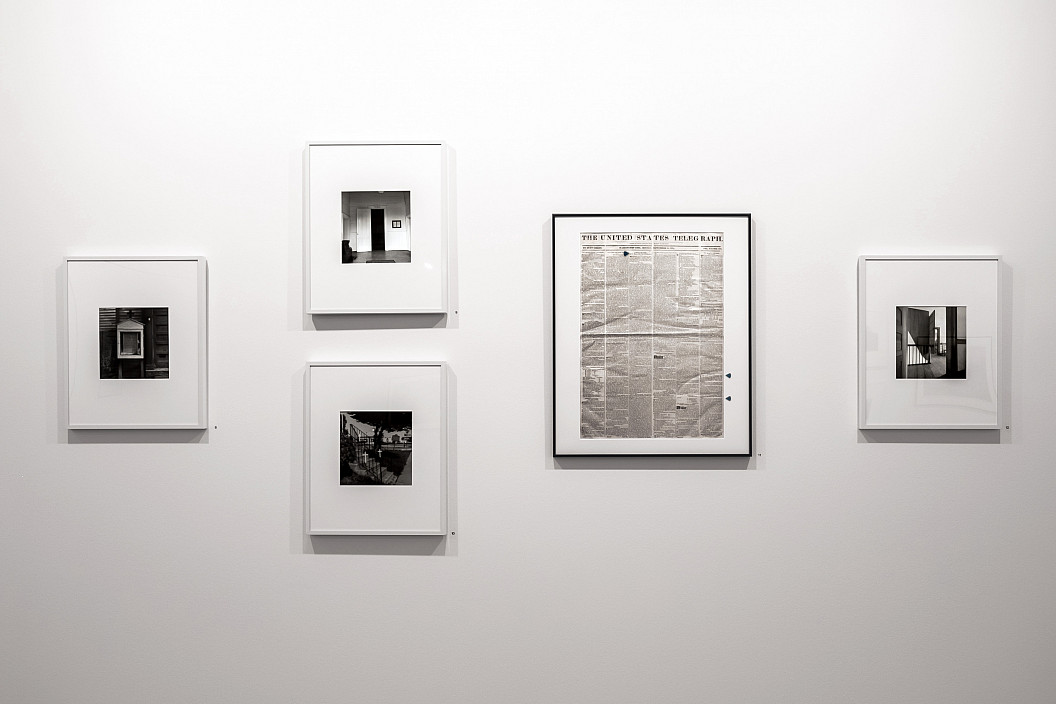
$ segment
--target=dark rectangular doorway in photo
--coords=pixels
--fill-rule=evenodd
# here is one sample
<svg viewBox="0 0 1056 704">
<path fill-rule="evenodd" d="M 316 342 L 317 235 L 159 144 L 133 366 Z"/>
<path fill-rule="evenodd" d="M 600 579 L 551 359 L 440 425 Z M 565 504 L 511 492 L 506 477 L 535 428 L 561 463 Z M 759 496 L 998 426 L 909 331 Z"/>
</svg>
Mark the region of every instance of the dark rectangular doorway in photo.
<svg viewBox="0 0 1056 704">
<path fill-rule="evenodd" d="M 385 228 L 385 211 L 381 208 L 371 208 L 371 249 L 374 251 L 386 251 Z"/>
</svg>

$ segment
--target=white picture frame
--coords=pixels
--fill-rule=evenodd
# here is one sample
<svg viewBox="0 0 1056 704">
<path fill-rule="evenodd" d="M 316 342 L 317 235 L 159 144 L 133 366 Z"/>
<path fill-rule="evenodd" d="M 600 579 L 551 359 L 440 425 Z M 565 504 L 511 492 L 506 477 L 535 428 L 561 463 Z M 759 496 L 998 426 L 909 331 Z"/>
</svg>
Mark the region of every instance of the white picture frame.
<svg viewBox="0 0 1056 704">
<path fill-rule="evenodd" d="M 305 530 L 308 535 L 444 535 L 447 529 L 447 488 L 449 440 L 448 369 L 445 362 L 312 362 L 307 365 L 305 385 Z"/>
<path fill-rule="evenodd" d="M 684 214 L 606 215 L 554 214 L 553 219 L 553 446 L 554 456 L 591 455 L 689 455 L 750 456 L 752 451 L 751 326 L 751 214 Z M 680 270 L 693 279 L 692 290 L 684 286 L 673 293 L 656 293 L 664 280 L 679 276 Z M 620 367 L 621 341 L 633 334 L 649 344 L 635 344 L 626 364 Z M 635 311 L 618 311 L 617 297 L 646 301 Z M 650 407 L 642 411 L 635 398 L 645 388 Z M 597 301 L 604 299 L 604 311 L 599 312 Z M 619 324 L 628 320 L 633 330 Z M 596 390 L 601 378 L 605 390 Z"/>
<path fill-rule="evenodd" d="M 447 148 L 440 142 L 381 143 L 377 142 L 310 142 L 305 148 L 305 308 L 308 315 L 402 313 L 446 314 L 447 310 L 447 255 L 448 221 Z"/>
<path fill-rule="evenodd" d="M 66 423 L 67 429 L 204 429 L 207 425 L 207 273 L 205 257 L 66 257 L 64 262 L 65 282 L 64 322 L 67 376 Z"/>
<path fill-rule="evenodd" d="M 858 428 L 864 430 L 907 429 L 1000 429 L 1002 421 L 1003 395 L 1001 379 L 1002 283 L 1002 261 L 998 255 L 900 256 L 860 255 L 858 262 Z"/>
</svg>

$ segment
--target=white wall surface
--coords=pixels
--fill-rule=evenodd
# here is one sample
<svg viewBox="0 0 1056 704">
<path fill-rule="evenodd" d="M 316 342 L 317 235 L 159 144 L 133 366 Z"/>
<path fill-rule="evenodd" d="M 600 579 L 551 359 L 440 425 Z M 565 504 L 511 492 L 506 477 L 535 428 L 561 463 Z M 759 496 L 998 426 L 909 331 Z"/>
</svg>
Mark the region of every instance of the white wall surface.
<svg viewBox="0 0 1056 704">
<path fill-rule="evenodd" d="M 1056 702 L 1056 476 L 1053 450 L 1056 265 L 1056 4 L 1044 1 L 710 2 L 63 2 L 44 0 L 0 4 L 0 302 L 4 372 L 0 436 L 0 701 L 17 703 L 562 702 Z M 549 214 L 556 212 L 747 212 L 756 223 L 756 456 L 748 463 L 728 459 L 554 461 L 549 454 Z M 1001 253 L 1010 271 L 1009 431 L 991 435 L 863 435 L 855 429 L 856 256 L 864 253 Z M 302 382 L 306 360 L 447 359 L 457 380 L 454 534 L 445 539 L 305 538 L 302 533 Z M 311 140 L 446 140 L 453 152 L 456 304 L 450 318 L 306 320 L 302 312 L 301 149 Z M 204 254 L 210 275 L 210 430 L 204 434 L 67 432 L 62 426 L 59 282 L 64 255 Z"/>
</svg>

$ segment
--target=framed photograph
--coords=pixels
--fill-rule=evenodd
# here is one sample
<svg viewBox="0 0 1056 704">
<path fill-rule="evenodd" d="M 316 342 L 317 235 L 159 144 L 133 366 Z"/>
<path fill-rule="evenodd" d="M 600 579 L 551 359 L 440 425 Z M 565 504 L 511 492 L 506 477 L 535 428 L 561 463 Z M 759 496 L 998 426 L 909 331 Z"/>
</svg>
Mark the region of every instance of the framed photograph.
<svg viewBox="0 0 1056 704">
<path fill-rule="evenodd" d="M 996 256 L 861 256 L 858 271 L 858 351 L 859 429 L 998 429 L 1001 423 L 1000 355 L 1001 305 L 1001 259 Z"/>
<path fill-rule="evenodd" d="M 66 297 L 65 316 L 68 379 L 67 428 L 76 429 L 201 429 L 207 425 L 207 305 L 206 260 L 201 257 L 70 257 L 65 260 Z"/>
<path fill-rule="evenodd" d="M 442 143 L 346 143 L 312 142 L 306 149 L 305 270 L 305 301 L 308 314 L 393 313 L 446 313 L 446 257 L 447 223 L 446 153 Z"/>
<path fill-rule="evenodd" d="M 447 367 L 442 361 L 407 363 L 309 363 L 306 374 L 305 511 L 306 532 L 311 535 L 438 535 L 446 533 L 447 502 L 448 404 Z"/>
<path fill-rule="evenodd" d="M 575 215 L 553 215 L 554 455 L 751 455 L 751 214 Z"/>
</svg>

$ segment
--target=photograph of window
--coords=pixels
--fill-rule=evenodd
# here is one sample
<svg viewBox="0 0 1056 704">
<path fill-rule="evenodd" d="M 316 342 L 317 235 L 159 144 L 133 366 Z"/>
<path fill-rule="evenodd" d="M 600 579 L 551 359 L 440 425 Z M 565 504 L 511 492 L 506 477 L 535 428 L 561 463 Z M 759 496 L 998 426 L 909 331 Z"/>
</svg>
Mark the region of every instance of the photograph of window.
<svg viewBox="0 0 1056 704">
<path fill-rule="evenodd" d="M 966 306 L 897 306 L 896 311 L 896 379 L 966 379 Z"/>
<path fill-rule="evenodd" d="M 169 379 L 169 315 L 167 307 L 153 308 L 99 308 L 99 354 L 101 379 Z"/>
<path fill-rule="evenodd" d="M 411 263 L 410 228 L 410 191 L 342 191 L 341 196 L 342 230 L 341 259 L 342 264 L 369 263 Z"/>
</svg>

